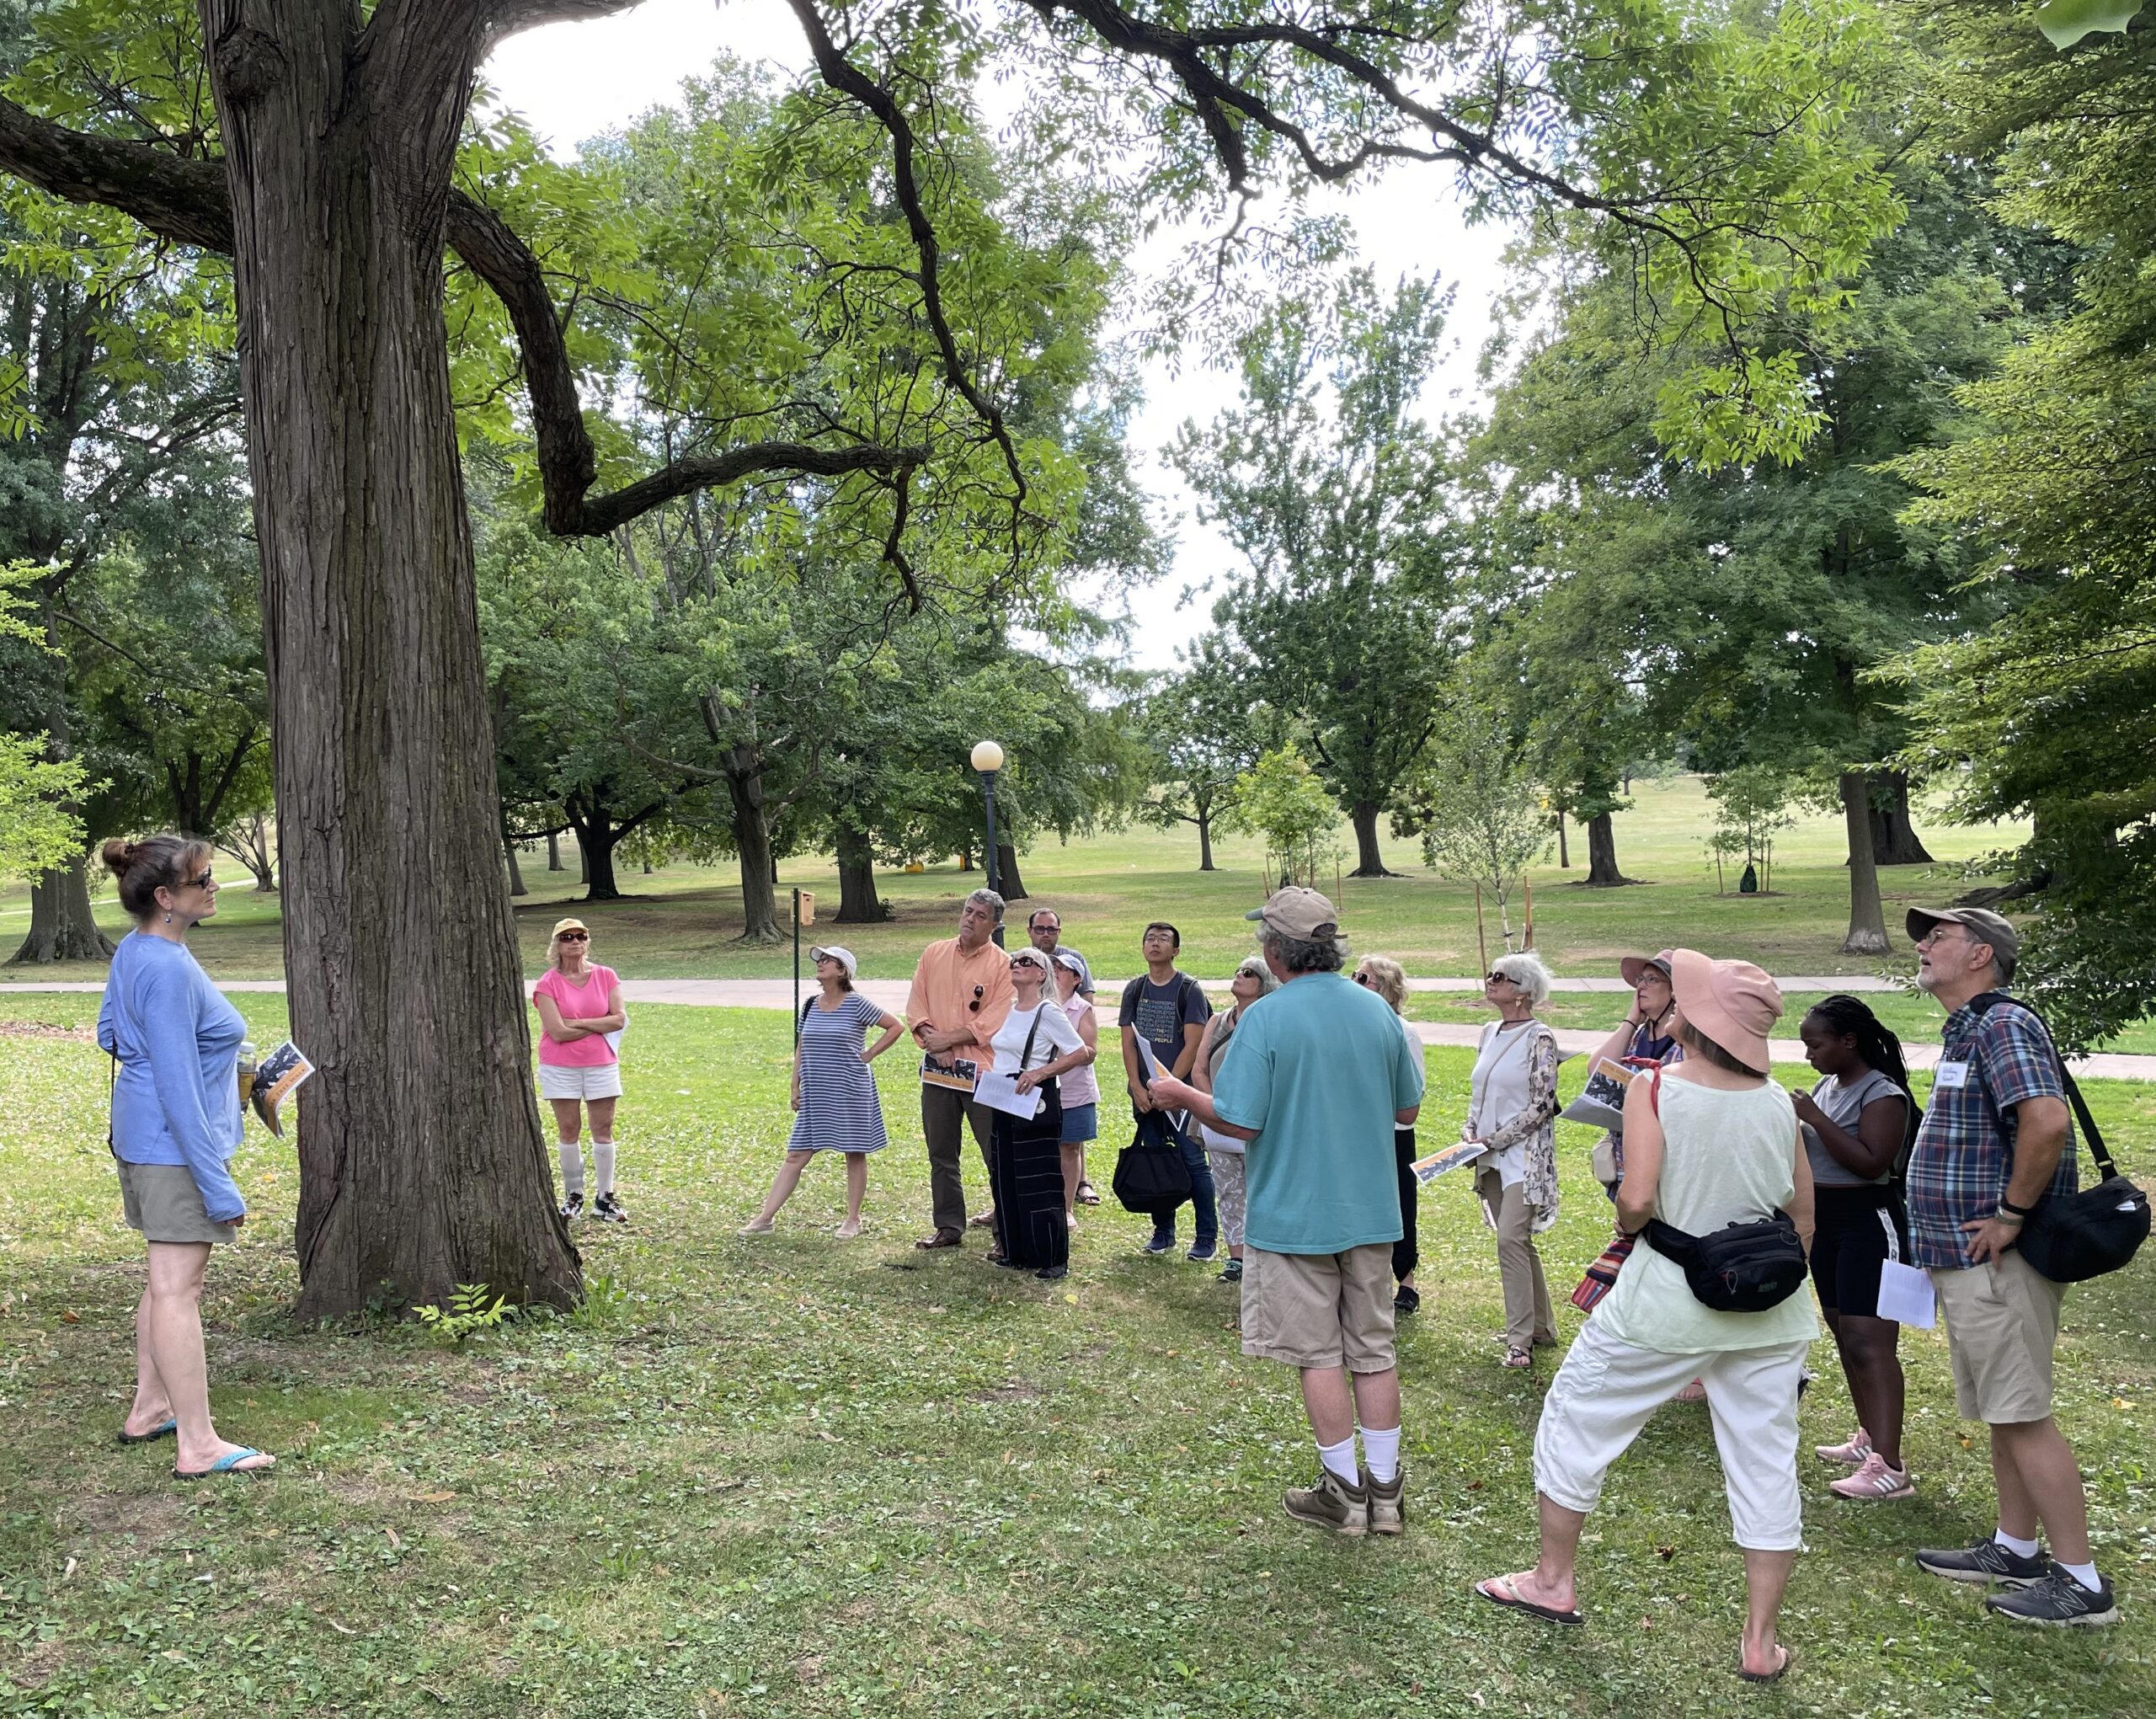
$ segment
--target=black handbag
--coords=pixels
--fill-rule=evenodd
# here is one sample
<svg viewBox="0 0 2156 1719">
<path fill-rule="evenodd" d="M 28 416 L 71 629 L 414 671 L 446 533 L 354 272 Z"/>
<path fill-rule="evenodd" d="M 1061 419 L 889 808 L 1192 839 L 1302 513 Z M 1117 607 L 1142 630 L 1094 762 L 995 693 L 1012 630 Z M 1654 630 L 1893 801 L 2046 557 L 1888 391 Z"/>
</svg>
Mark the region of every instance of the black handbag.
<svg viewBox="0 0 2156 1719">
<path fill-rule="evenodd" d="M 1112 1191 L 1126 1210 L 1150 1215 L 1171 1211 L 1193 1196 L 1190 1174 L 1165 1113 L 1154 1111 L 1139 1114 L 1133 1143 L 1119 1153 L 1112 1182 Z"/>
<path fill-rule="evenodd" d="M 1644 1236 L 1652 1247 L 1679 1266 L 1695 1299 L 1711 1310 L 1730 1312 L 1764 1312 L 1791 1297 L 1806 1281 L 1808 1268 L 1803 1246 L 1793 1220 L 1779 1209 L 1766 1220 L 1732 1224 L 1704 1236 L 1694 1236 L 1657 1220 L 1649 1220 Z"/>
<path fill-rule="evenodd" d="M 2074 1116 L 2100 1174 L 2097 1184 L 2068 1194 L 2045 1194 L 2025 1221 L 2015 1246 L 2031 1268 L 2048 1280 L 2062 1284 L 2083 1282 L 2121 1268 L 2131 1262 L 2151 1231 L 2149 1196 L 2116 1169 L 2082 1095 L 2052 1043 L 2052 1054 Z M 1987 992 L 1971 1001 L 1979 1017 L 1996 1003 L 2016 1001 L 2000 992 Z M 1972 1058 L 1987 1102 L 2004 1129 L 2004 1119 L 1984 1079 L 1980 1059 Z"/>
</svg>

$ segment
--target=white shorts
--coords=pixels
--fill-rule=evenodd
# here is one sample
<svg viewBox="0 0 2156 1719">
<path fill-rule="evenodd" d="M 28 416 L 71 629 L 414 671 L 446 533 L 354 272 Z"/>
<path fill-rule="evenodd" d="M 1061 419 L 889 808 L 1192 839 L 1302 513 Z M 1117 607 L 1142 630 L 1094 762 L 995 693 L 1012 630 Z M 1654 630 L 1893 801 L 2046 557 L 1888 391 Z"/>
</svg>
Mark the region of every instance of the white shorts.
<svg viewBox="0 0 2156 1719">
<path fill-rule="evenodd" d="M 1546 1394 L 1534 1443 L 1536 1489 L 1562 1507 L 1586 1513 L 1596 1508 L 1608 1469 L 1623 1455 L 1658 1408 L 1693 1379 L 1704 1381 L 1737 1544 L 1752 1551 L 1796 1551 L 1801 1546 L 1801 1502 L 1798 1476 L 1798 1386 L 1808 1345 L 1803 1342 L 1753 1349 L 1676 1355 L 1637 1348 L 1608 1337 L 1592 1316 L 1582 1328 Z"/>
<path fill-rule="evenodd" d="M 568 1066 L 542 1063 L 539 1066 L 539 1088 L 542 1097 L 547 1100 L 599 1099 L 618 1097 L 622 1091 L 618 1061 L 602 1065 Z"/>
</svg>

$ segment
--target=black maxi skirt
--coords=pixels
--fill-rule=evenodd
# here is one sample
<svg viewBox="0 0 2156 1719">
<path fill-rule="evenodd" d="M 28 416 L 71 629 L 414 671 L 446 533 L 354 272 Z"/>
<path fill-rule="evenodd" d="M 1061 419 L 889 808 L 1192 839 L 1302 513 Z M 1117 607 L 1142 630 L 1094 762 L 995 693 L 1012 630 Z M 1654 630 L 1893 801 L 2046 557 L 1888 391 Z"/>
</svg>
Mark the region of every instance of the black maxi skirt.
<svg viewBox="0 0 2156 1719">
<path fill-rule="evenodd" d="M 1063 1109 L 1057 1081 L 1045 1082 L 1043 1103 L 1037 1116 L 1023 1119 L 1000 1111 L 992 1112 L 990 1172 L 997 1241 L 1004 1259 L 1011 1265 L 1036 1270 L 1066 1267 L 1069 1255 L 1069 1230 L 1065 1204 L 1060 1143 Z"/>
</svg>

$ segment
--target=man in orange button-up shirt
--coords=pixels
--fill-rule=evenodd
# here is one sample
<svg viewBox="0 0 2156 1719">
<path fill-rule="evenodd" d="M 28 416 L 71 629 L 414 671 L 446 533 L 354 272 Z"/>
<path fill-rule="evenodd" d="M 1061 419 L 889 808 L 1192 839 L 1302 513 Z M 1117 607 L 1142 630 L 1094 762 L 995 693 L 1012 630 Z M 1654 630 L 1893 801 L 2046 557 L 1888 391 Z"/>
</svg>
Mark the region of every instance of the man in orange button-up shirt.
<svg viewBox="0 0 2156 1719">
<path fill-rule="evenodd" d="M 914 979 L 906 1012 L 912 1036 L 923 1051 L 940 1060 L 970 1060 L 983 1072 L 992 1065 L 991 1041 L 1014 1002 L 1007 954 L 990 940 L 1005 906 L 999 894 L 982 888 L 971 893 L 962 905 L 957 937 L 932 943 L 924 951 Z M 923 1250 L 960 1247 L 967 1221 L 961 1166 L 961 1120 L 969 1124 L 986 1164 L 991 1122 L 985 1108 L 962 1090 L 923 1082 L 921 1110 L 931 1170 L 934 1232 L 915 1244 Z"/>
</svg>

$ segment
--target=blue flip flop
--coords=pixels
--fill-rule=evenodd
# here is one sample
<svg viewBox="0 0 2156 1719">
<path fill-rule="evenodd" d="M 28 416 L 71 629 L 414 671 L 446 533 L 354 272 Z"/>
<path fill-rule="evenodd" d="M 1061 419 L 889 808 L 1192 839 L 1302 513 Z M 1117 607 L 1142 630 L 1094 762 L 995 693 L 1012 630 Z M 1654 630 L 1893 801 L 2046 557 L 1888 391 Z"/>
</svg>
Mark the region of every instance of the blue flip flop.
<svg viewBox="0 0 2156 1719">
<path fill-rule="evenodd" d="M 248 1478 L 267 1471 L 273 1465 L 265 1465 L 263 1468 L 252 1470 L 238 1468 L 235 1465 L 250 1457 L 265 1454 L 254 1449 L 243 1447 L 221 1458 L 208 1469 L 197 1471 L 184 1471 L 174 1467 L 173 1477 L 181 1481 L 196 1481 L 216 1473 L 229 1473 Z"/>
<path fill-rule="evenodd" d="M 175 1435 L 177 1431 L 177 1418 L 168 1417 L 161 1423 L 144 1433 L 132 1434 L 122 1430 L 116 1434 L 116 1441 L 120 1445 L 127 1446 L 155 1441 L 165 1437 Z"/>
</svg>

